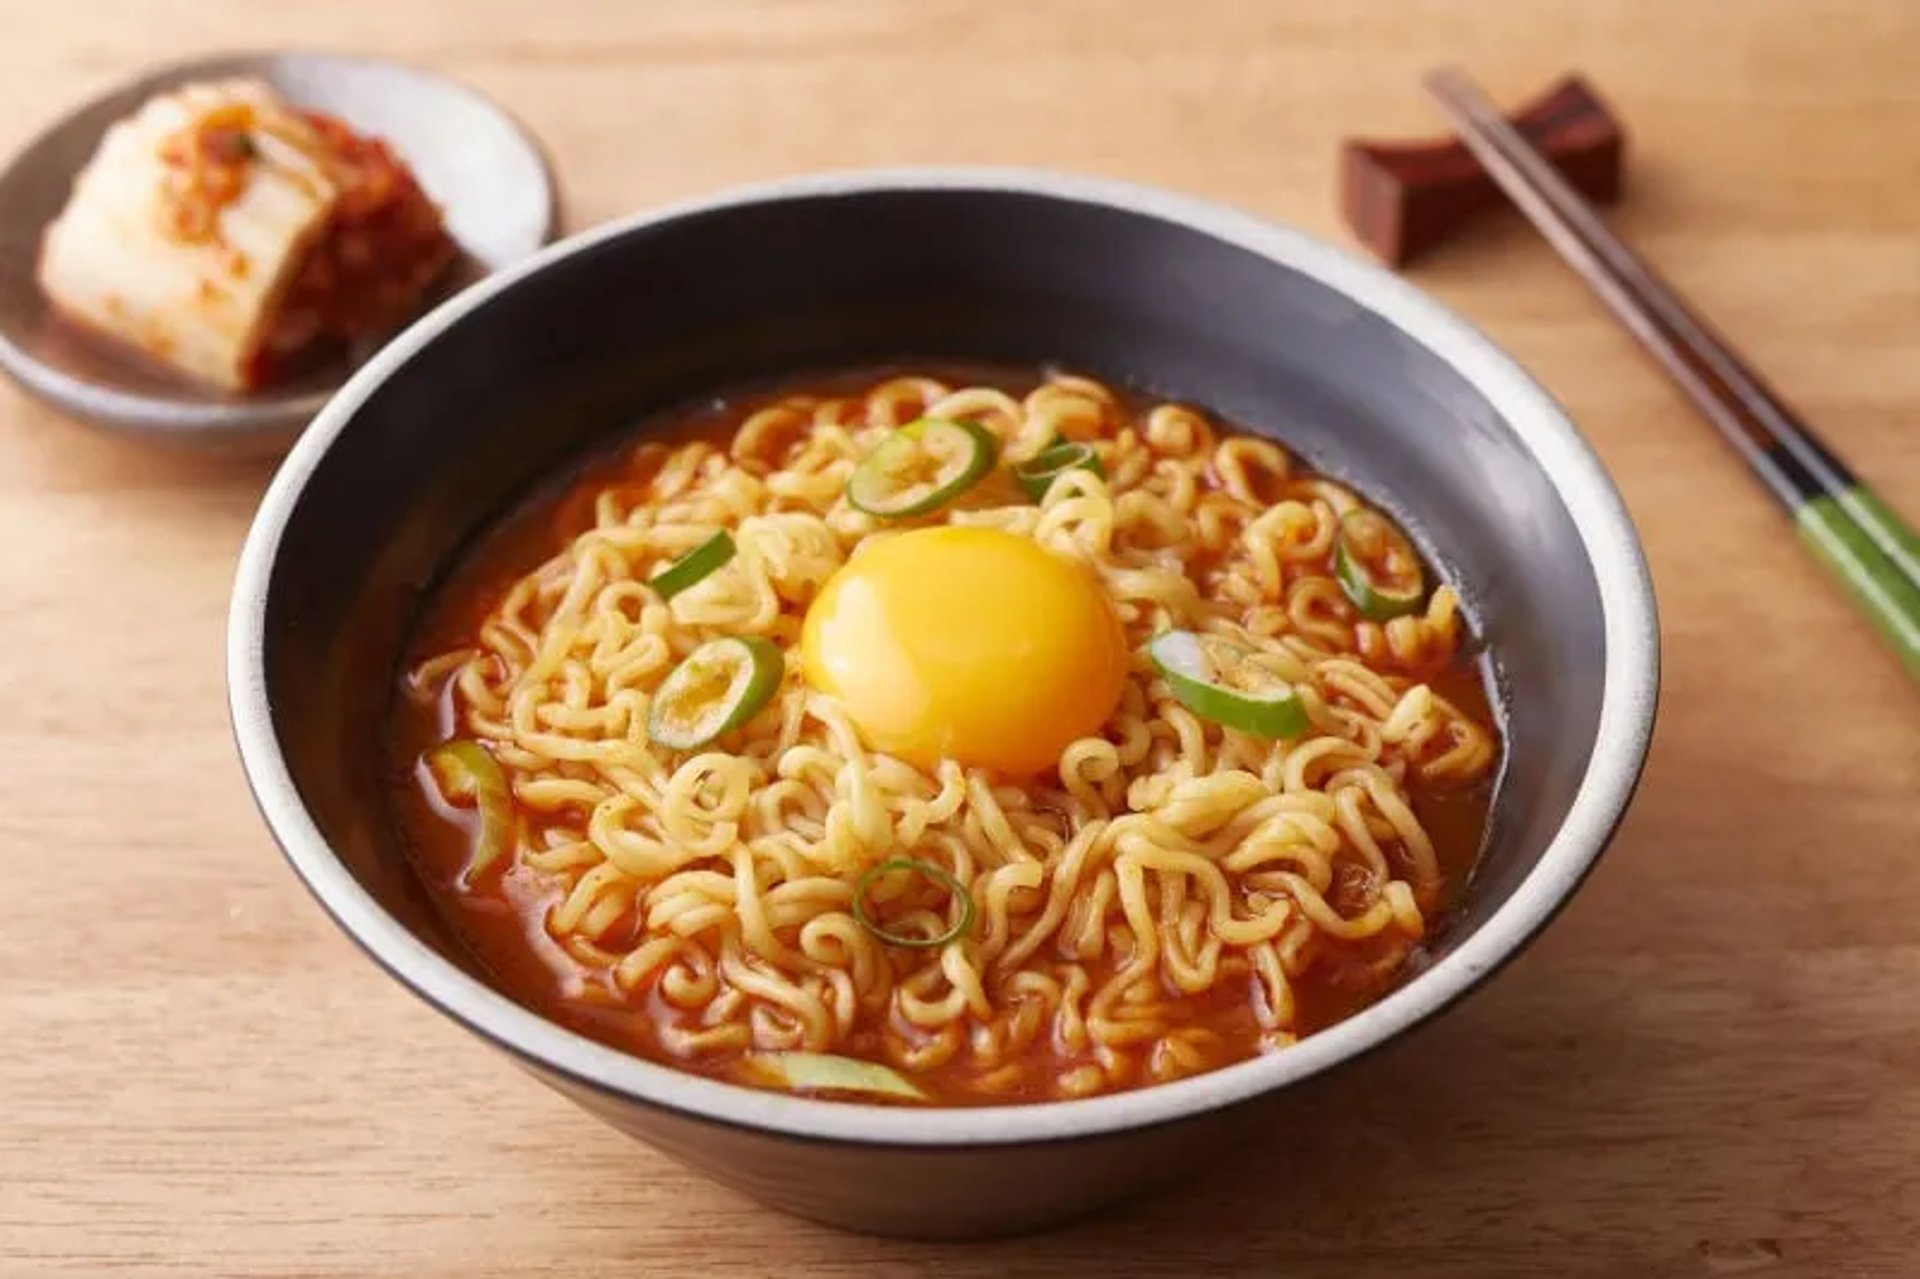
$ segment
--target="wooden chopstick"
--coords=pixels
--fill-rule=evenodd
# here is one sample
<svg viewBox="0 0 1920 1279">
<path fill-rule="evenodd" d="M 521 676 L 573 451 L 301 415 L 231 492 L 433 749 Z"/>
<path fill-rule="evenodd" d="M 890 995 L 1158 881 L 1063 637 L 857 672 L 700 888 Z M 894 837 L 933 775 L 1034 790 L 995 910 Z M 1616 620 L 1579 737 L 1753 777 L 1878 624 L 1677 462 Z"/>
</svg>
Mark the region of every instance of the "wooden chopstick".
<svg viewBox="0 0 1920 1279">
<path fill-rule="evenodd" d="M 1920 537 L 1862 483 L 1698 314 L 1642 259 L 1609 231 L 1598 215 L 1457 69 L 1439 69 L 1426 76 L 1426 88 L 1484 168 L 1685 392 L 1793 517 L 1804 542 L 1834 572 L 1904 660 L 1910 673 L 1920 679 Z"/>
</svg>

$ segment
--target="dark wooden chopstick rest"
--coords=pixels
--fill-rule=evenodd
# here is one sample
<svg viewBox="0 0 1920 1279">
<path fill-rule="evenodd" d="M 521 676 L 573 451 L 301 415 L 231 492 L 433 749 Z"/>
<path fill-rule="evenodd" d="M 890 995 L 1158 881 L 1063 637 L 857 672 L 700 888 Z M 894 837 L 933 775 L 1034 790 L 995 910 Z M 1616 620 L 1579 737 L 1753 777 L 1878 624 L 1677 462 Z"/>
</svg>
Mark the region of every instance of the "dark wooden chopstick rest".
<svg viewBox="0 0 1920 1279">
<path fill-rule="evenodd" d="M 1356 236 L 1381 260 L 1398 267 L 1452 236 L 1460 224 L 1481 213 L 1508 204 L 1499 186 L 1460 140 L 1453 138 L 1421 143 L 1350 140 L 1343 144 L 1341 163 L 1342 215 Z M 1571 74 L 1511 117 L 1512 126 L 1549 158 L 1575 188 L 1595 202 L 1611 203 L 1621 192 L 1625 134 L 1617 119 L 1580 76 Z"/>
</svg>

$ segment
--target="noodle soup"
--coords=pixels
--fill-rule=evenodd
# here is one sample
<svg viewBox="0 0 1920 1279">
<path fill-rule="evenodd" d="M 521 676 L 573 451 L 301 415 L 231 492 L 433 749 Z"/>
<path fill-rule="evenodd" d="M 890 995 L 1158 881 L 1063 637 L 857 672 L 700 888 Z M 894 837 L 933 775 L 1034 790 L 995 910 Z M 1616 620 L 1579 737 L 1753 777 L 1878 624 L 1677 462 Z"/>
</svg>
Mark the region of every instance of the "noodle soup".
<svg viewBox="0 0 1920 1279">
<path fill-rule="evenodd" d="M 751 1086 L 910 1105 L 1056 1101 L 1165 1082 L 1287 1046 L 1388 991 L 1458 897 L 1480 846 L 1501 745 L 1455 592 L 1367 498 L 1303 467 L 1280 445 L 1184 406 L 1140 400 L 1085 377 L 824 379 L 663 421 L 489 538 L 430 603 L 403 679 L 394 731 L 399 819 L 433 896 L 500 987 L 554 1020 L 654 1061 Z"/>
</svg>

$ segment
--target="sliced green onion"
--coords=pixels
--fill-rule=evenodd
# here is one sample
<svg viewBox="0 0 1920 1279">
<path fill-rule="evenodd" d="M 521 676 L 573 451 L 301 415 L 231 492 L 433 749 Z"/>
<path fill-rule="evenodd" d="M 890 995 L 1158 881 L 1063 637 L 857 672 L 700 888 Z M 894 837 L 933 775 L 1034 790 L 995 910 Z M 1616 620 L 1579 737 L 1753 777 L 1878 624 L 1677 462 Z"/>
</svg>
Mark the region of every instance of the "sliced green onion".
<svg viewBox="0 0 1920 1279">
<path fill-rule="evenodd" d="M 920 419 L 891 433 L 859 464 L 845 488 L 851 505 L 864 512 L 885 518 L 903 518 L 927 514 L 942 507 L 973 486 L 990 471 L 998 455 L 998 441 L 990 431 L 974 422 Z"/>
<path fill-rule="evenodd" d="M 1200 716 L 1241 732 L 1268 738 L 1292 738 L 1306 731 L 1310 720 L 1293 685 L 1252 662 L 1253 651 L 1228 639 L 1185 631 L 1167 631 L 1153 638 L 1146 652 L 1179 702 Z"/>
<path fill-rule="evenodd" d="M 257 145 L 248 133 L 235 129 L 221 129 L 208 133 L 209 149 L 222 161 L 236 164 L 254 159 L 258 153 Z"/>
<path fill-rule="evenodd" d="M 1349 511 L 1342 519 L 1335 543 L 1334 560 L 1335 575 L 1347 597 L 1364 617 L 1380 623 L 1418 610 L 1425 593 L 1424 574 L 1418 558 L 1407 538 L 1384 515 L 1365 509 Z"/>
<path fill-rule="evenodd" d="M 784 669 L 783 655 L 773 643 L 762 637 L 724 637 L 702 644 L 669 673 L 656 692 L 649 706 L 647 725 L 650 740 L 674 750 L 693 749 L 746 722 L 766 704 L 779 685 Z"/>
<path fill-rule="evenodd" d="M 723 529 L 677 559 L 669 566 L 649 579 L 648 585 L 665 600 L 669 600 L 706 578 L 732 560 L 736 553 L 736 544 L 730 533 Z"/>
<path fill-rule="evenodd" d="M 424 760 L 445 802 L 458 806 L 472 805 L 480 819 L 480 832 L 462 878 L 471 881 L 507 852 L 513 828 L 512 798 L 505 776 L 495 758 L 483 747 L 473 740 L 459 739 L 434 747 Z"/>
<path fill-rule="evenodd" d="M 1072 469 L 1085 469 L 1104 479 L 1104 467 L 1098 455 L 1090 445 L 1080 442 L 1063 441 L 1052 444 L 1034 456 L 1014 466 L 1012 473 L 1032 500 L 1042 500 L 1057 475 Z"/>
<path fill-rule="evenodd" d="M 856 882 L 852 899 L 852 913 L 857 921 L 883 943 L 900 947 L 929 949 L 940 947 L 967 935 L 975 918 L 975 906 L 970 893 L 953 875 L 933 863 L 911 858 L 892 858 L 870 867 Z M 875 922 L 868 911 L 867 898 L 874 884 L 884 875 L 899 871 L 916 872 L 946 888 L 961 905 L 960 918 L 948 930 L 935 937 L 925 938 L 892 932 Z"/>
<path fill-rule="evenodd" d="M 857 1093 L 925 1101 L 926 1094 L 899 1072 L 880 1064 L 842 1056 L 798 1051 L 753 1054 L 748 1060 L 763 1076 L 787 1088 L 808 1092 L 823 1091 Z"/>
</svg>

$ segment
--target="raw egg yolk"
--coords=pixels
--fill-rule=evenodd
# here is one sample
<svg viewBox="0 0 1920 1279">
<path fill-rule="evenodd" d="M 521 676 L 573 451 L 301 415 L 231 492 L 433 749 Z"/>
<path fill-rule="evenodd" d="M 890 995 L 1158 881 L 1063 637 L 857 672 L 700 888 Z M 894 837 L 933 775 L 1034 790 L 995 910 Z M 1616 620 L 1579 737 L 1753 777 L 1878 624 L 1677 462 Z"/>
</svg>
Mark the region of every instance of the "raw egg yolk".
<svg viewBox="0 0 1920 1279">
<path fill-rule="evenodd" d="M 808 682 L 841 702 L 870 747 L 927 767 L 943 757 L 1017 776 L 1051 769 L 1068 743 L 1099 730 L 1120 699 L 1129 661 L 1125 638 L 1113 607 L 1093 569 L 1020 536 L 985 528 L 940 526 L 872 538 L 828 581 L 806 615 L 802 638 L 802 660 Z"/>
</svg>

